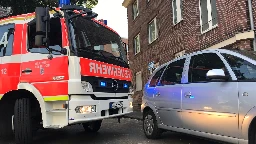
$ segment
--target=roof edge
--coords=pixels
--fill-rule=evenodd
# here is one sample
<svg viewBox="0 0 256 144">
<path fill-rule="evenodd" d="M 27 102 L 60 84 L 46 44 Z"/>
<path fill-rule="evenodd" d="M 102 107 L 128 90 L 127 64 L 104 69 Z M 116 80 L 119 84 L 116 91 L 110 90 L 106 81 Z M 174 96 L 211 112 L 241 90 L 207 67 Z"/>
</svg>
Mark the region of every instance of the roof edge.
<svg viewBox="0 0 256 144">
<path fill-rule="evenodd" d="M 122 4 L 122 6 L 124 6 L 126 8 L 131 4 L 132 0 L 124 0 Z"/>
</svg>

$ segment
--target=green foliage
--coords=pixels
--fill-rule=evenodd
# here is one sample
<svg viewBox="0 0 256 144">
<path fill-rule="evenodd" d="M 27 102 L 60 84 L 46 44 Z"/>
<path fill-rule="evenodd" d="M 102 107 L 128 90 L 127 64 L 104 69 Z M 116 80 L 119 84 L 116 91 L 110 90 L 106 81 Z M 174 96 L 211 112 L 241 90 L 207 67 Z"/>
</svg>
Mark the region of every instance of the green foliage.
<svg viewBox="0 0 256 144">
<path fill-rule="evenodd" d="M 58 7 L 58 4 L 59 0 L 0 0 L 0 7 L 11 7 L 12 11 L 12 14 L 10 15 L 16 15 L 21 14 L 34 12 L 35 11 L 35 7 L 42 6 L 46 6 L 48 5 L 54 7 Z M 73 4 L 82 5 L 86 6 L 86 7 L 91 9 L 98 4 L 98 0 L 71 0 L 72 5 Z"/>
</svg>

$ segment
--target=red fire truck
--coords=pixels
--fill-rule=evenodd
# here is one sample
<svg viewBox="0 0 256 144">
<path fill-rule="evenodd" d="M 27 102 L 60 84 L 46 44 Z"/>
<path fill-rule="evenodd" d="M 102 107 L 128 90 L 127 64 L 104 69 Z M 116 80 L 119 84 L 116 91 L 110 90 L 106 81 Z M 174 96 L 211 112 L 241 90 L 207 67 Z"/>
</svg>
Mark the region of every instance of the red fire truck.
<svg viewBox="0 0 256 144">
<path fill-rule="evenodd" d="M 38 129 L 45 128 L 52 128 L 56 129 L 75 124 L 82 124 L 86 131 L 97 132 L 100 128 L 103 119 L 113 117 L 121 118 L 120 117 L 133 111 L 132 104 L 132 99 L 129 95 L 129 88 L 131 85 L 131 72 L 127 63 L 126 53 L 122 45 L 120 36 L 112 29 L 100 22 L 94 19 L 98 15 L 87 8 L 71 5 L 65 5 L 57 9 L 46 7 L 37 7 L 35 13 L 26 14 L 10 17 L 0 20 L 0 127 L 0 138 L 9 138 L 15 135 L 15 141 L 20 144 L 25 144 L 32 143 L 34 134 Z"/>
</svg>

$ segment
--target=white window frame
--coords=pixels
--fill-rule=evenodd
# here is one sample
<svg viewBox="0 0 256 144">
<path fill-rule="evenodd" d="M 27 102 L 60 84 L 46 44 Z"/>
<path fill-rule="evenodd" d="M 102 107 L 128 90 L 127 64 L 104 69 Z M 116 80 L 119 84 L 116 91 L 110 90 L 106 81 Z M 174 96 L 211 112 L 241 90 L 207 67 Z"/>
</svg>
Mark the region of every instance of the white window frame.
<svg viewBox="0 0 256 144">
<path fill-rule="evenodd" d="M 150 44 L 155 41 L 158 37 L 158 30 L 157 21 L 157 17 L 156 17 L 148 23 L 148 40 L 149 44 Z M 155 37 L 152 41 L 151 39 L 150 36 L 151 30 L 150 32 L 150 27 L 149 27 L 151 23 L 153 23 L 154 21 L 155 29 Z"/>
<path fill-rule="evenodd" d="M 218 23 L 214 25 L 212 25 L 212 13 L 211 0 L 207 0 L 207 6 L 208 14 L 208 18 L 209 28 L 208 29 L 204 31 L 202 30 L 203 26 L 202 17 L 201 5 L 200 2 L 202 1 L 199 0 L 199 4 L 200 16 L 200 28 L 201 34 L 205 33 L 217 27 L 218 25 Z"/>
<path fill-rule="evenodd" d="M 175 17 L 174 12 L 174 0 L 172 0 L 172 4 L 173 14 L 173 24 L 175 25 L 179 23 L 183 20 L 182 11 L 183 2 L 182 1 L 184 0 L 176 0 L 177 14 L 177 21 L 175 24 L 174 17 Z"/>
<path fill-rule="evenodd" d="M 136 18 L 139 14 L 139 3 L 138 2 L 140 1 L 136 0 L 135 0 L 133 4 L 132 5 L 133 15 L 133 19 L 137 19 Z M 137 13 L 136 15 L 134 12 L 134 4 L 136 1 L 137 7 L 136 5 Z"/>
<path fill-rule="evenodd" d="M 142 74 L 140 70 L 139 72 L 136 73 L 135 80 L 136 86 L 135 84 L 136 88 L 135 86 L 135 91 L 141 91 L 143 86 L 142 78 Z M 139 76 L 141 77 L 138 77 Z"/>
<path fill-rule="evenodd" d="M 186 51 L 184 50 L 182 51 L 181 51 L 175 54 L 175 58 L 182 57 L 184 54 L 185 56 Z"/>
<path fill-rule="evenodd" d="M 141 49 L 140 44 L 140 34 L 139 34 L 135 36 L 133 40 L 134 49 L 135 53 L 134 52 L 135 55 L 139 53 L 140 53 Z M 138 37 L 139 45 L 139 51 L 137 51 L 137 46 L 136 48 L 137 44 L 136 46 L 135 41 Z"/>
</svg>

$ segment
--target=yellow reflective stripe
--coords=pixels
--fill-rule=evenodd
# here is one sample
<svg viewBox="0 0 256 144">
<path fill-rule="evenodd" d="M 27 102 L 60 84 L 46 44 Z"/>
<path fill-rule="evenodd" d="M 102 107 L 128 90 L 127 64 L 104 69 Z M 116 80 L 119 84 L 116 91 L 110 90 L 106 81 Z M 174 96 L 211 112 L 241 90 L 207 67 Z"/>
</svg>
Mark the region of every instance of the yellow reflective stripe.
<svg viewBox="0 0 256 144">
<path fill-rule="evenodd" d="M 0 95 L 0 101 L 1 99 L 3 96 L 4 95 Z"/>
<path fill-rule="evenodd" d="M 65 101 L 69 100 L 69 96 L 67 95 L 63 95 L 59 96 L 50 96 L 44 97 L 44 101 Z"/>
</svg>

